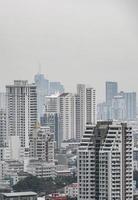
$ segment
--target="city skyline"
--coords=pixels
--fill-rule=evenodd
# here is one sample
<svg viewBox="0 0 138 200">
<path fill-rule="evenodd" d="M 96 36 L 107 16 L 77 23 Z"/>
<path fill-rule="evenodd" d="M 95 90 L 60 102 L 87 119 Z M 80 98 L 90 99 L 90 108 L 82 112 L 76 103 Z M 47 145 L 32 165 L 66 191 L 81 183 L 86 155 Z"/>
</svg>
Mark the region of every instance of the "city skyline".
<svg viewBox="0 0 138 200">
<path fill-rule="evenodd" d="M 86 83 L 97 89 L 97 93 L 100 99 L 102 98 L 103 94 L 104 82 L 112 80 L 119 82 L 123 90 L 129 89 L 138 91 L 137 86 L 137 63 L 138 65 L 137 50 L 138 41 L 137 32 L 137 2 L 133 0 L 131 2 L 125 1 L 108 1 L 110 0 L 96 2 L 95 0 L 91 1 L 88 0 L 84 2 L 83 0 L 68 1 L 59 0 L 58 2 L 54 0 L 50 1 L 38 0 L 26 2 L 24 1 L 19 3 L 17 0 L 10 1 L 6 0 L 0 2 L 0 21 L 1 27 L 0 44 L 0 63 L 1 67 L 0 72 L 0 83 L 1 87 L 7 84 L 7 80 L 22 79 L 33 81 L 33 76 L 37 73 L 40 63 L 42 67 L 41 72 L 46 74 L 47 78 L 51 80 L 59 80 L 64 84 L 67 91 L 73 91 L 73 86 L 79 83 Z M 125 77 L 121 78 L 124 73 Z"/>
</svg>

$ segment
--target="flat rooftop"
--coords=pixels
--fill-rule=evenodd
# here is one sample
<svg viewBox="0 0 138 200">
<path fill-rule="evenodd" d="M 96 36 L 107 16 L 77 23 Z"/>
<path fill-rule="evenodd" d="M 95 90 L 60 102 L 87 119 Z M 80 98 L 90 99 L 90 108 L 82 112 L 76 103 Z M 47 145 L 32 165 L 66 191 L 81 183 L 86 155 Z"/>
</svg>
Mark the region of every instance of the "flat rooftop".
<svg viewBox="0 0 138 200">
<path fill-rule="evenodd" d="M 35 196 L 38 194 L 34 192 L 13 192 L 11 193 L 0 193 L 3 195 L 7 197 L 12 197 L 25 196 Z"/>
</svg>

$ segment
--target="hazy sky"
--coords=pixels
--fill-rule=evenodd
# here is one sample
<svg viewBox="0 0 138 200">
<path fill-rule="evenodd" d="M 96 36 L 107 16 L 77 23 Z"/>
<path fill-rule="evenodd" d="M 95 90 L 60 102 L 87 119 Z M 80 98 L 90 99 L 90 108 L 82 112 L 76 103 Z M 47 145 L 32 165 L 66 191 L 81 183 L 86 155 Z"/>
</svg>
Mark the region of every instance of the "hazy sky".
<svg viewBox="0 0 138 200">
<path fill-rule="evenodd" d="M 104 81 L 109 80 L 119 81 L 120 89 L 129 90 L 136 90 L 138 93 L 138 13 L 138 5 L 137 0 L 56 0 L 0 0 L 0 85 L 1 87 L 15 79 L 28 79 L 32 82 L 34 74 L 38 72 L 39 64 L 41 62 L 41 70 L 49 80 L 60 80 L 65 86 L 66 90 L 75 90 L 76 83 L 85 83 L 97 88 L 98 99 L 101 99 L 104 92 Z"/>
</svg>

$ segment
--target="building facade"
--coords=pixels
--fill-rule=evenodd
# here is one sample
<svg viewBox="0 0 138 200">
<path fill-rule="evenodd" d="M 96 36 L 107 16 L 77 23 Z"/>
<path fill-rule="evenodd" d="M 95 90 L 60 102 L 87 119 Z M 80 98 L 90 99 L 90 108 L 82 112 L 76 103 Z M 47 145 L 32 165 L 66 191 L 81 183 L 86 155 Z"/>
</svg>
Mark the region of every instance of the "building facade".
<svg viewBox="0 0 138 200">
<path fill-rule="evenodd" d="M 29 138 L 34 128 L 37 121 L 37 99 L 36 86 L 33 84 L 28 84 L 28 81 L 24 81 L 19 80 L 15 81 L 13 85 L 8 85 L 6 86 L 7 104 L 7 118 L 8 128 L 7 132 L 8 136 L 19 136 L 19 137 L 21 141 L 21 146 L 27 148 L 29 148 Z"/>
<path fill-rule="evenodd" d="M 44 161 L 49 162 L 54 162 L 54 133 L 51 133 L 49 127 L 39 127 L 39 126 L 35 128 L 31 137 L 32 138 L 30 142 L 30 157 L 34 158 L 38 158 L 36 159 Z"/>
<path fill-rule="evenodd" d="M 88 125 L 87 126 L 80 145 L 78 153 L 78 174 L 79 192 L 78 199 L 83 200 L 87 199 L 91 200 L 95 199 L 96 200 L 133 200 L 133 161 L 132 138 L 132 128 L 127 126 L 128 125 L 124 123 L 120 124 L 115 123 L 109 122 L 98 122 L 96 126 Z"/>
<path fill-rule="evenodd" d="M 112 104 L 112 100 L 114 97 L 115 96 L 118 94 L 118 83 L 117 82 L 113 82 L 109 81 L 110 82 L 106 82 L 106 103 L 107 105 L 111 105 Z"/>
</svg>

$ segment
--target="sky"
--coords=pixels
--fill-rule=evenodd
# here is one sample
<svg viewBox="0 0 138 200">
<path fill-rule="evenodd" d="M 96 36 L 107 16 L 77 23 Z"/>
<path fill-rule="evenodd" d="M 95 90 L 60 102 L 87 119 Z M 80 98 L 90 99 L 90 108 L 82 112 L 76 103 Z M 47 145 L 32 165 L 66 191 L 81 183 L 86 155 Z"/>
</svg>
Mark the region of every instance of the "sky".
<svg viewBox="0 0 138 200">
<path fill-rule="evenodd" d="M 138 0 L 61 0 L 0 0 L 0 88 L 3 89 L 5 85 L 10 83 L 15 79 L 27 79 L 32 83 L 34 75 L 40 71 L 45 74 L 45 77 L 52 81 L 60 81 L 65 85 L 66 91 L 75 92 L 77 83 L 84 83 L 97 89 L 97 97 L 99 101 L 104 100 L 105 81 L 117 81 L 119 84 L 119 89 L 126 91 L 134 91 L 138 92 L 138 12 Z"/>
</svg>

